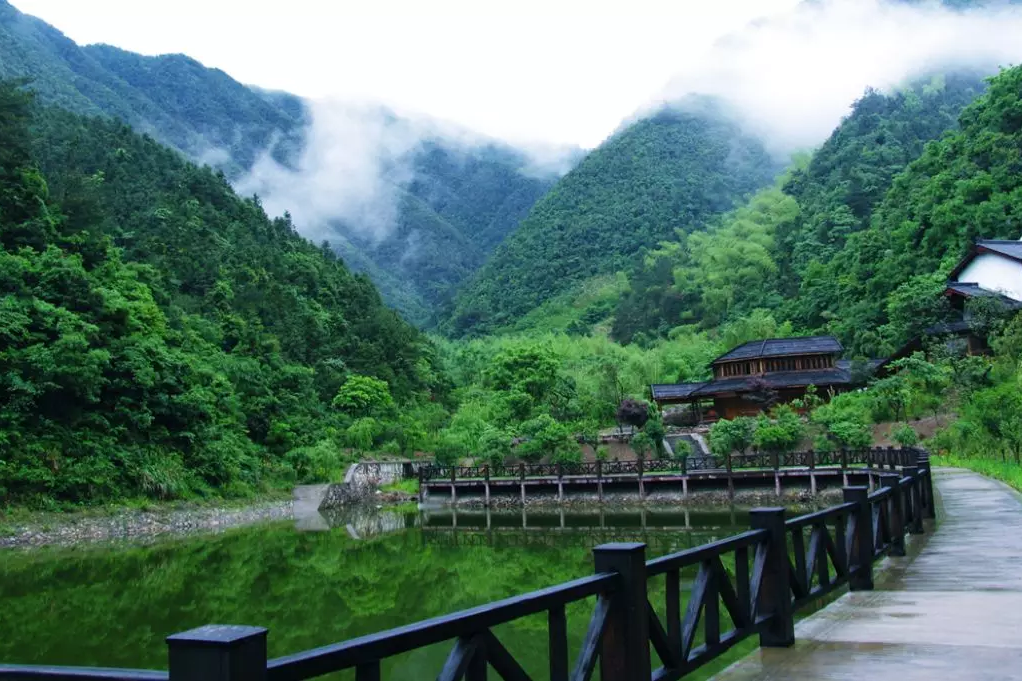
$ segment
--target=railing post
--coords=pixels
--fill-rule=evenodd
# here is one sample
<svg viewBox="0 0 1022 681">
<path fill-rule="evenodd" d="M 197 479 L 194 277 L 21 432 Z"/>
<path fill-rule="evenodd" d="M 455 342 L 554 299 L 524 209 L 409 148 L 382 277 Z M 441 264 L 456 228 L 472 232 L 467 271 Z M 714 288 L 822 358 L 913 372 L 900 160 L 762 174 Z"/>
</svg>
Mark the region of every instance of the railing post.
<svg viewBox="0 0 1022 681">
<path fill-rule="evenodd" d="M 563 485 L 563 477 L 564 473 L 563 468 L 563 463 L 559 462 L 557 463 L 558 495 L 558 502 L 563 503 L 564 494 Z"/>
<path fill-rule="evenodd" d="M 418 500 L 420 504 L 425 502 L 424 489 L 424 469 L 420 466 L 418 470 L 418 485 L 419 483 L 418 492 Z"/>
<path fill-rule="evenodd" d="M 611 543 L 593 548 L 596 573 L 617 572 L 620 576 L 619 589 L 613 594 L 603 633 L 600 657 L 601 677 L 602 681 L 633 681 L 651 678 L 651 671 L 645 543 Z"/>
<path fill-rule="evenodd" d="M 457 500 L 456 481 L 456 466 L 451 464 L 450 471 L 450 486 L 451 502 L 452 506 L 456 504 Z"/>
<path fill-rule="evenodd" d="M 597 482 L 598 500 L 602 505 L 603 499 L 603 461 L 596 461 Z"/>
<path fill-rule="evenodd" d="M 484 507 L 489 508 L 491 504 L 490 470 L 489 464 L 484 465 Z"/>
<path fill-rule="evenodd" d="M 917 449 L 916 452 L 917 463 L 923 473 L 922 488 L 924 496 L 924 503 L 925 517 L 932 520 L 936 518 L 936 512 L 935 499 L 933 491 L 932 472 L 932 466 L 928 454 L 925 454 L 925 450 Z"/>
<path fill-rule="evenodd" d="M 520 463 L 519 466 L 520 490 L 520 494 L 523 510 L 526 504 L 526 496 L 525 479 L 526 475 L 524 463 Z"/>
<path fill-rule="evenodd" d="M 644 471 L 644 459 L 640 457 L 637 461 L 638 488 L 640 501 L 645 499 L 645 493 L 643 477 Z"/>
<path fill-rule="evenodd" d="M 911 516 L 908 531 L 912 534 L 924 534 L 924 529 L 922 519 L 922 497 L 921 478 L 918 466 L 905 466 L 903 469 L 903 475 L 911 479 L 908 489 L 904 491 L 906 506 L 911 508 Z"/>
<path fill-rule="evenodd" d="M 851 591 L 873 590 L 874 586 L 872 571 L 873 553 L 874 544 L 871 507 L 868 498 L 869 491 L 867 486 L 849 486 L 843 488 L 843 499 L 845 503 L 856 503 L 855 518 L 855 533 L 846 533 L 846 540 L 850 542 L 850 549 L 846 552 L 849 562 L 849 587 Z M 856 571 L 851 571 L 854 563 Z"/>
<path fill-rule="evenodd" d="M 784 508 L 757 508 L 750 511 L 750 523 L 752 528 L 767 530 L 769 534 L 765 548 L 761 546 L 756 551 L 766 551 L 758 599 L 755 610 L 762 616 L 772 614 L 773 617 L 766 628 L 760 632 L 760 645 L 764 647 L 787 647 L 794 644 L 794 620 L 791 602 L 791 591 Z"/>
<path fill-rule="evenodd" d="M 226 625 L 207 625 L 167 637 L 170 681 L 265 681 L 267 674 L 267 630 L 261 627 Z"/>
<path fill-rule="evenodd" d="M 814 499 L 817 495 L 817 484 L 815 475 L 816 461 L 816 454 L 814 449 L 811 449 L 808 454 L 808 460 L 810 483 L 810 494 Z"/>
<path fill-rule="evenodd" d="M 904 519 L 904 505 L 900 480 L 901 476 L 897 474 L 884 473 L 880 475 L 880 486 L 891 488 L 891 492 L 888 519 L 891 541 L 890 556 L 905 556 L 905 542 L 904 537 L 906 529 Z"/>
<path fill-rule="evenodd" d="M 734 499 L 735 490 L 734 492 L 733 474 L 732 476 L 733 469 L 732 454 L 728 451 L 726 458 L 726 468 L 728 487 L 728 491 L 729 499 Z"/>
</svg>

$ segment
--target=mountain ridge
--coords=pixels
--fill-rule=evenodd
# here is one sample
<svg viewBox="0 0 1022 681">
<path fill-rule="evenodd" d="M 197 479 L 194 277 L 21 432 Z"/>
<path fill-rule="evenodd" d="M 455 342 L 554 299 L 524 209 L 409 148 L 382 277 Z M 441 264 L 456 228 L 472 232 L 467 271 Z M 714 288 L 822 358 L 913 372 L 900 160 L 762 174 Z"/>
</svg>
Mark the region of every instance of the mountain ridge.
<svg viewBox="0 0 1022 681">
<path fill-rule="evenodd" d="M 309 102 L 288 93 L 264 90 L 241 84 L 224 71 L 207 67 L 185 54 L 144 56 L 105 44 L 79 46 L 54 27 L 0 0 L 0 80 L 28 77 L 41 102 L 79 114 L 117 118 L 195 160 L 223 171 L 236 186 L 243 186 L 255 164 L 267 158 L 284 169 L 297 173 L 316 120 Z M 388 303 L 421 326 L 428 326 L 458 285 L 480 266 L 494 246 L 515 228 L 528 209 L 552 184 L 551 176 L 533 173 L 527 154 L 505 143 L 456 130 L 414 130 L 419 123 L 409 120 L 401 132 L 421 135 L 420 143 L 398 160 L 409 177 L 397 183 L 392 192 L 398 216 L 395 232 L 382 241 L 362 238 L 362 227 L 334 219 L 325 224 L 296 224 L 306 234 L 326 232 L 356 269 L 371 274 L 387 294 Z M 409 260 L 412 249 L 400 247 L 412 233 L 423 246 L 420 256 Z M 380 120 L 397 119 L 396 114 L 383 107 L 371 107 Z M 289 197 L 283 208 L 296 210 L 300 197 Z"/>
</svg>

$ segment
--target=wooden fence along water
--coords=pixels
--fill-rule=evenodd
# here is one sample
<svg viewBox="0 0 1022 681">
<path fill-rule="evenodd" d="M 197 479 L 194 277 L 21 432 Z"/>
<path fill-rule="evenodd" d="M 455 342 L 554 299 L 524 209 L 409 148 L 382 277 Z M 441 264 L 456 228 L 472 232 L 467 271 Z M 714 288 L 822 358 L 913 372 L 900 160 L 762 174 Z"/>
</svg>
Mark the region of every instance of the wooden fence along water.
<svg viewBox="0 0 1022 681">
<path fill-rule="evenodd" d="M 678 489 L 684 497 L 693 489 L 722 489 L 734 496 L 736 486 L 772 486 L 779 497 L 785 484 L 807 486 L 815 496 L 819 486 L 848 486 L 852 480 L 873 482 L 875 471 L 914 465 L 925 452 L 918 448 L 870 448 L 829 452 L 760 453 L 722 456 L 691 456 L 686 458 L 598 462 L 459 466 L 428 465 L 418 468 L 420 504 L 438 496 L 452 503 L 473 496 L 489 507 L 493 496 L 500 494 L 516 498 L 524 505 L 529 493 L 549 493 L 562 502 L 568 492 L 594 492 L 601 502 L 607 490 L 626 491 L 644 499 L 650 491 L 661 489 Z"/>
<path fill-rule="evenodd" d="M 547 615 L 549 678 L 553 681 L 588 681 L 599 664 L 603 681 L 674 681 L 714 659 L 744 639 L 757 635 L 761 646 L 791 646 L 794 642 L 794 612 L 845 584 L 852 590 L 872 590 L 872 563 L 883 556 L 904 554 L 904 534 L 923 532 L 925 518 L 935 516 L 929 458 L 922 452 L 900 471 L 881 474 L 881 486 L 871 494 L 864 486 L 845 487 L 843 504 L 788 520 L 784 508 L 763 508 L 750 511 L 750 529 L 736 536 L 648 561 L 643 543 L 616 543 L 594 547 L 595 575 L 442 617 L 268 661 L 266 628 L 211 625 L 168 637 L 168 672 L 135 670 L 0 665 L 0 679 L 66 681 L 89 679 L 99 681 L 299 681 L 354 668 L 356 681 L 380 681 L 382 660 L 434 644 L 453 641 L 447 660 L 436 678 L 442 681 L 484 681 L 491 669 L 504 681 L 529 681 L 530 677 L 493 632 L 494 627 L 531 615 Z M 574 659 L 569 658 L 566 605 L 594 597 L 595 601 L 584 642 Z M 663 575 L 666 582 L 663 620 L 650 600 L 649 580 Z M 682 570 L 699 569 L 683 610 Z M 663 664 L 652 669 L 656 658 Z"/>
</svg>

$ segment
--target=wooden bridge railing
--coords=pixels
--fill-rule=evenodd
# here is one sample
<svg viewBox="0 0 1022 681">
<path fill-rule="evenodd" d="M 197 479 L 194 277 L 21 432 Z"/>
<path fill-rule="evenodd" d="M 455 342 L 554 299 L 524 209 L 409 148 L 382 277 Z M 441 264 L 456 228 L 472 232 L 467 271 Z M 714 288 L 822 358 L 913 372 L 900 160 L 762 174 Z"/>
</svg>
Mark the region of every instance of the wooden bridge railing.
<svg viewBox="0 0 1022 681">
<path fill-rule="evenodd" d="M 259 627 L 210 625 L 168 637 L 169 672 L 138 670 L 0 665 L 0 681 L 299 681 L 354 668 L 356 681 L 380 681 L 382 660 L 434 644 L 453 640 L 453 646 L 437 678 L 441 681 L 485 681 L 489 668 L 506 681 L 529 681 L 531 677 L 492 631 L 495 627 L 530 615 L 547 614 L 547 655 L 550 681 L 588 681 L 599 663 L 603 681 L 674 681 L 714 659 L 745 638 L 758 633 L 761 646 L 788 646 L 794 643 L 794 611 L 846 584 L 854 591 L 873 588 L 872 563 L 885 555 L 904 555 L 904 534 L 924 531 L 923 517 L 934 517 L 929 464 L 904 467 L 900 473 L 881 475 L 881 487 L 870 495 L 866 487 L 844 487 L 844 503 L 818 512 L 786 520 L 784 508 L 760 508 L 750 512 L 751 530 L 736 536 L 647 561 L 644 543 L 615 543 L 594 547 L 595 575 L 483 606 L 273 660 L 267 660 L 267 630 Z M 567 641 L 566 605 L 594 597 L 595 601 L 582 647 L 572 662 Z M 663 622 L 650 600 L 649 580 L 662 574 L 666 581 Z M 695 567 L 699 570 L 682 611 L 682 570 Z M 653 650 L 663 665 L 653 671 Z"/>
<path fill-rule="evenodd" d="M 530 478 L 568 478 L 575 477 L 602 478 L 626 476 L 640 476 L 659 473 L 678 473 L 685 475 L 695 471 L 713 469 L 730 471 L 748 469 L 815 468 L 864 466 L 894 470 L 897 466 L 915 466 L 926 453 L 919 448 L 869 448 L 829 452 L 757 453 L 741 455 L 689 457 L 678 459 L 657 459 L 626 461 L 606 461 L 571 463 L 507 464 L 464 466 L 440 465 L 425 465 L 419 468 L 419 483 L 438 482 L 451 483 L 461 480 L 488 480 L 503 479 L 522 480 Z"/>
</svg>

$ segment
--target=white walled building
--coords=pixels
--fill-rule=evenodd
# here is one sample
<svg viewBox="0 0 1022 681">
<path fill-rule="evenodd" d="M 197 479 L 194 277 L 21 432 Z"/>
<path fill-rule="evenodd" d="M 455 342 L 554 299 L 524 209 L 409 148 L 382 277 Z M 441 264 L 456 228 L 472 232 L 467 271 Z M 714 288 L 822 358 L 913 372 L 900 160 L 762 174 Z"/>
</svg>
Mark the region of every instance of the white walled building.
<svg viewBox="0 0 1022 681">
<path fill-rule="evenodd" d="M 1022 241 L 992 240 L 981 240 L 976 242 L 970 252 L 955 268 L 950 274 L 947 295 L 968 297 L 998 295 L 1017 303 L 1022 302 Z"/>
</svg>

